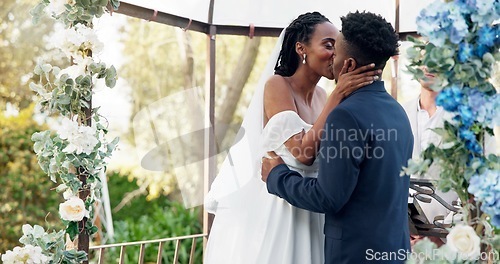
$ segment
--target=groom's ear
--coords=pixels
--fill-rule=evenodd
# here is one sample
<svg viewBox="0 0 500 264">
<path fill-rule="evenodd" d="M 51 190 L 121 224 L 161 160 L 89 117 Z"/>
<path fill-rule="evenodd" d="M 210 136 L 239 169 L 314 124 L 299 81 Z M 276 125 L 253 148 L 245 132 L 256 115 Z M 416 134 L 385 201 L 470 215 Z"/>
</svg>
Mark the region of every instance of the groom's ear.
<svg viewBox="0 0 500 264">
<path fill-rule="evenodd" d="M 347 59 L 347 72 L 351 72 L 357 68 L 357 63 L 355 59 L 351 57 Z"/>
</svg>

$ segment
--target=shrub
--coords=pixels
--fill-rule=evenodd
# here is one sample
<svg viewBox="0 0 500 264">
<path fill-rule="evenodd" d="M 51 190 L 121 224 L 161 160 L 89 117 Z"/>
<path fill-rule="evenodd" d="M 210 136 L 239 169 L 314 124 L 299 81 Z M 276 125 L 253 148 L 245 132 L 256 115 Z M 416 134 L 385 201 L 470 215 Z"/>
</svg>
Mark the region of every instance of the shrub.
<svg viewBox="0 0 500 264">
<path fill-rule="evenodd" d="M 33 133 L 45 129 L 33 120 L 33 106 L 21 111 L 19 115 L 6 117 L 4 113 L 0 111 L 0 185 L 3 189 L 0 193 L 0 227 L 0 253 L 19 245 L 18 239 L 22 233 L 21 229 L 22 225 L 28 223 L 41 225 L 49 229 L 62 229 L 62 224 L 59 219 L 57 209 L 62 198 L 54 191 L 48 191 L 56 186 L 42 171 L 38 164 L 31 139 Z"/>
</svg>

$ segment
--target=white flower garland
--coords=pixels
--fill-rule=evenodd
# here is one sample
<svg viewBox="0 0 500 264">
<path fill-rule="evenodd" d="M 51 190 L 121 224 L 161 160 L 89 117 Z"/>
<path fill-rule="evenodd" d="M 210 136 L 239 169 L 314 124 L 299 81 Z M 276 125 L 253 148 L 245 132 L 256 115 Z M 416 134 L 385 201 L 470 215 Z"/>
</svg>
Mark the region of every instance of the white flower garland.
<svg viewBox="0 0 500 264">
<path fill-rule="evenodd" d="M 100 181 L 99 174 L 105 169 L 107 161 L 118 142 L 118 137 L 108 142 L 105 137 L 107 124 L 102 122 L 97 108 L 90 109 L 93 89 L 98 81 L 104 80 L 107 87 L 113 88 L 116 82 L 116 69 L 112 66 L 108 67 L 94 56 L 102 52 L 103 45 L 92 28 L 92 20 L 101 16 L 107 9 L 108 2 L 116 10 L 119 4 L 117 0 L 86 1 L 64 0 L 42 0 L 31 12 L 36 23 L 42 15 L 49 15 L 65 25 L 65 29 L 57 32 L 51 43 L 62 51 L 73 64 L 63 70 L 39 60 L 33 72 L 40 77 L 38 83 L 30 83 L 30 88 L 39 95 L 41 109 L 49 113 L 58 113 L 62 115 L 61 125 L 55 134 L 48 130 L 33 134 L 34 150 L 38 158 L 39 164 L 52 181 L 60 183 L 56 190 L 63 193 L 65 201 L 59 205 L 60 216 L 67 228 L 58 232 L 47 233 L 41 226 L 23 225 L 23 236 L 20 241 L 25 247 L 16 247 L 2 255 L 2 263 L 80 263 L 87 260 L 87 252 L 74 250 L 74 242 L 65 243 L 66 236 L 73 242 L 80 232 L 78 222 L 87 219 L 83 232 L 90 236 L 98 230 L 90 221 L 93 217 L 93 206 L 100 196 Z M 83 199 L 77 194 L 84 190 L 90 194 Z M 86 178 L 85 183 L 80 180 L 81 174 Z M 88 126 L 90 120 L 92 125 Z"/>
</svg>

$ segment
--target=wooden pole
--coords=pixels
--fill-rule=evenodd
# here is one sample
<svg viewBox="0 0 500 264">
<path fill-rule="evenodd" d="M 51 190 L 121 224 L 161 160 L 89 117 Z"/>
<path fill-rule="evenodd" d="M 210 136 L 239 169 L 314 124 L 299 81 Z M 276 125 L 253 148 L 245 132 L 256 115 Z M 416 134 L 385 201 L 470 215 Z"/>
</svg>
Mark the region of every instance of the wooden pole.
<svg viewBox="0 0 500 264">
<path fill-rule="evenodd" d="M 205 130 L 204 145 L 205 154 L 204 165 L 204 189 L 205 195 L 209 190 L 211 185 L 215 177 L 216 160 L 215 153 L 216 148 L 214 132 L 215 118 L 215 78 L 216 34 L 216 26 L 210 26 L 210 34 L 208 34 L 208 55 L 206 71 L 207 71 L 206 77 L 205 108 L 205 127 L 210 128 Z M 203 233 L 209 235 L 212 224 L 213 223 L 214 215 L 207 213 L 209 212 L 204 211 L 203 224 Z M 206 238 L 204 241 L 204 245 L 206 245 Z"/>
<path fill-rule="evenodd" d="M 214 0 L 210 0 L 208 14 L 208 22 L 210 25 L 207 37 L 207 53 L 205 85 L 205 124 L 205 128 L 204 145 L 204 196 L 205 198 L 215 177 L 216 163 L 216 159 L 215 154 L 216 150 L 215 139 L 215 84 L 216 62 L 216 39 L 217 29 L 215 25 L 212 26 L 215 1 Z M 205 249 L 212 225 L 215 216 L 204 210 L 203 213 L 203 232 L 206 236 L 203 241 L 203 249 Z"/>
<path fill-rule="evenodd" d="M 392 57 L 392 63 L 391 67 L 392 71 L 391 78 L 391 94 L 393 98 L 397 100 L 398 94 L 397 95 L 398 89 L 398 71 L 399 73 L 398 55 Z M 400 16 L 400 0 L 395 0 L 395 23 L 394 27 L 396 32 L 399 32 Z"/>
<path fill-rule="evenodd" d="M 393 98 L 397 100 L 398 94 L 398 73 L 399 69 L 398 56 L 394 56 L 390 59 L 391 61 L 391 94 L 393 97 Z"/>
<path fill-rule="evenodd" d="M 79 232 L 78 237 L 78 250 L 85 251 L 88 257 L 89 250 L 90 238 L 88 233 L 85 228 L 87 221 L 92 220 L 85 217 L 80 221 L 78 223 L 78 228 Z M 80 167 L 77 170 L 79 179 L 82 183 L 82 189 L 79 193 L 79 198 L 85 201 L 90 194 L 90 188 L 87 184 L 87 179 L 88 175 L 84 168 Z M 92 123 L 92 99 L 87 101 L 89 107 L 81 109 L 84 113 L 84 125 L 91 127 Z M 92 57 L 92 51 L 89 51 L 87 55 L 88 57 Z M 88 264 L 88 260 L 81 263 Z"/>
</svg>

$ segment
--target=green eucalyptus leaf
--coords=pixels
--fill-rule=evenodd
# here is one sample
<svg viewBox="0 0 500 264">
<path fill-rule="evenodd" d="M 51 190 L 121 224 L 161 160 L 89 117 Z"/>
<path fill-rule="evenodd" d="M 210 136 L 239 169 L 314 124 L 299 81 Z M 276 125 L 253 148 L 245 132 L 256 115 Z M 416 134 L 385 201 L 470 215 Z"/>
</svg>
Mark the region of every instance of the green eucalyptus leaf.
<svg viewBox="0 0 500 264">
<path fill-rule="evenodd" d="M 34 69 L 34 73 L 37 75 L 42 75 L 44 73 L 42 68 L 41 65 L 37 64 Z"/>
<path fill-rule="evenodd" d="M 98 0 L 98 4 L 97 2 L 98 5 L 103 7 L 107 6 L 109 0 Z"/>
<path fill-rule="evenodd" d="M 79 232 L 78 227 L 78 222 L 70 221 L 67 226 L 66 231 L 66 233 L 71 237 L 69 238 L 73 241 L 75 239 Z"/>
<path fill-rule="evenodd" d="M 80 3 L 81 6 L 86 7 L 90 6 L 91 2 L 90 0 L 81 0 Z"/>
<path fill-rule="evenodd" d="M 110 1 L 112 6 L 114 10 L 118 10 L 118 9 L 120 5 L 120 1 L 118 0 L 112 0 Z"/>
<path fill-rule="evenodd" d="M 112 88 L 116 85 L 116 79 L 110 79 L 106 78 L 105 83 L 107 87 Z"/>
<path fill-rule="evenodd" d="M 482 58 L 483 62 L 487 63 L 488 64 L 494 64 L 496 61 L 493 55 L 489 52 L 488 52 L 484 54 Z"/>
<path fill-rule="evenodd" d="M 90 87 L 92 83 L 91 77 L 88 75 L 84 75 L 86 76 L 82 76 L 82 78 L 80 80 L 79 84 L 84 87 Z"/>
<path fill-rule="evenodd" d="M 408 48 L 406 52 L 408 57 L 410 58 L 414 58 L 420 55 L 420 50 L 414 47 L 409 47 L 411 48 Z"/>
<path fill-rule="evenodd" d="M 32 16 L 32 20 L 33 24 L 38 24 L 41 18 L 45 13 L 44 14 L 44 10 L 47 5 L 46 3 L 41 2 L 35 6 L 31 11 L 30 9 L 30 13 Z"/>
<path fill-rule="evenodd" d="M 57 103 L 62 105 L 66 105 L 70 104 L 71 101 L 70 96 L 66 95 L 64 95 L 60 96 L 57 100 Z"/>
<path fill-rule="evenodd" d="M 68 264 L 79 264 L 84 261 L 88 261 L 87 254 L 85 251 L 78 251 L 75 249 L 70 249 L 72 250 L 64 251 L 63 254 L 63 263 Z"/>
</svg>

